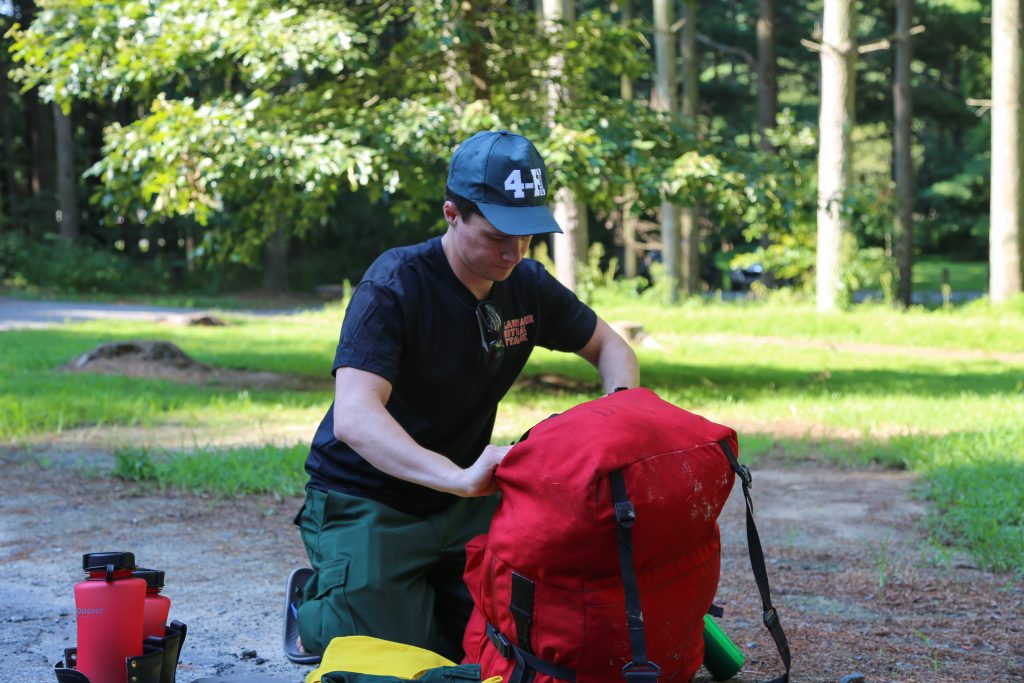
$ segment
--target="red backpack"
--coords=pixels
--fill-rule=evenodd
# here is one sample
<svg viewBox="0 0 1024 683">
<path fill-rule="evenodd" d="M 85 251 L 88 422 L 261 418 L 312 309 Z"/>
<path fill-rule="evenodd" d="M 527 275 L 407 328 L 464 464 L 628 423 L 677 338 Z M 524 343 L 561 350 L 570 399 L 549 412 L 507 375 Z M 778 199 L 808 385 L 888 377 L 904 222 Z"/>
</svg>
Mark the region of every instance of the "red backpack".
<svg viewBox="0 0 1024 683">
<path fill-rule="evenodd" d="M 737 438 L 734 431 L 664 402 L 649 390 L 634 388 L 585 403 L 537 424 L 508 454 L 495 473 L 502 495 L 488 533 L 468 543 L 465 580 L 476 606 L 464 638 L 466 661 L 480 662 L 484 676 L 501 675 L 507 683 L 596 683 L 654 681 L 691 681 L 703 661 L 703 625 L 718 586 L 720 563 L 718 516 L 729 495 L 737 472 L 743 475 L 745 494 L 750 473 L 736 462 Z M 766 623 L 778 622 L 769 600 L 766 577 L 762 589 Z M 783 657 L 788 670 L 788 647 Z"/>
</svg>

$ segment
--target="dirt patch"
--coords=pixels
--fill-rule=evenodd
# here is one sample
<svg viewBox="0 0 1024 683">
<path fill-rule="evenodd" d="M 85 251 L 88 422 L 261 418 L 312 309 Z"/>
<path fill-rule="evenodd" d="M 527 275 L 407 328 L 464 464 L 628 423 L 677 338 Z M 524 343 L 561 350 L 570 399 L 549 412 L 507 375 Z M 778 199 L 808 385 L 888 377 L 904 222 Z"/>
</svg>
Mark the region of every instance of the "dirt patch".
<svg viewBox="0 0 1024 683">
<path fill-rule="evenodd" d="M 864 672 L 867 681 L 1014 681 L 1024 680 L 1024 588 L 1019 578 L 980 571 L 969 557 L 929 545 L 920 526 L 927 507 L 913 498 L 914 475 L 881 470 L 849 471 L 823 465 L 762 462 L 755 468 L 753 494 L 758 525 L 768 562 L 773 598 L 790 641 L 797 681 L 836 681 L 847 673 Z M 774 644 L 760 623 L 761 606 L 746 552 L 743 500 L 736 490 L 720 520 L 723 536 L 723 576 L 717 601 L 727 609 L 722 626 L 748 655 L 748 665 L 738 680 L 762 680 L 781 671 Z"/>
<path fill-rule="evenodd" d="M 215 368 L 196 361 L 172 343 L 164 341 L 126 341 L 103 344 L 77 357 L 60 369 L 69 372 L 86 372 L 162 380 L 186 384 L 242 390 L 271 390 L 316 391 L 329 390 L 333 383 L 331 379 L 314 378 L 268 372 Z"/>
<path fill-rule="evenodd" d="M 601 384 L 594 381 L 580 380 L 554 373 L 542 373 L 540 374 L 522 375 L 515 381 L 513 386 L 525 391 L 553 393 L 571 393 L 594 394 L 601 390 Z"/>
<path fill-rule="evenodd" d="M 228 501 L 170 491 L 161 493 L 138 485 L 83 475 L 82 466 L 99 473 L 113 462 L 108 452 L 0 451 L 0 603 L 7 607 L 0 623 L 0 682 L 53 681 L 49 668 L 75 639 L 72 585 L 79 579 L 80 553 L 98 550 L 133 550 L 140 561 L 167 571 L 166 593 L 172 600 L 171 616 L 190 625 L 177 681 L 185 683 L 213 674 L 261 672 L 299 683 L 309 669 L 288 663 L 280 648 L 284 583 L 290 569 L 306 563 L 297 531 L 290 522 L 301 500 L 260 496 Z M 818 464 L 763 461 L 754 469 L 754 503 L 772 584 L 772 595 L 793 649 L 794 681 L 838 681 L 845 673 L 864 672 L 867 681 L 1019 681 L 1024 679 L 1024 588 L 1018 579 L 977 570 L 969 558 L 928 546 L 919 527 L 927 508 L 913 497 L 914 478 L 909 474 L 880 470 L 848 471 Z M 773 645 L 760 623 L 761 609 L 746 550 L 742 494 L 736 490 L 720 520 L 723 536 L 723 571 L 717 602 L 727 609 L 721 625 L 746 653 L 748 664 L 736 681 L 761 681 L 782 671 Z M 256 650 L 256 658 L 242 657 L 247 650 Z"/>
</svg>

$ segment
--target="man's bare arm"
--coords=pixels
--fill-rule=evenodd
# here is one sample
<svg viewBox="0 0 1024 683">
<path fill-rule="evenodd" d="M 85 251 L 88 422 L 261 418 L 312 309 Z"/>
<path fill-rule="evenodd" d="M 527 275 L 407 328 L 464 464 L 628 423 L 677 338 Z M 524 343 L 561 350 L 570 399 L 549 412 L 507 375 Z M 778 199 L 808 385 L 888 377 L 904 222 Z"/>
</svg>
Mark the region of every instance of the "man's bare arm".
<svg viewBox="0 0 1024 683">
<path fill-rule="evenodd" d="M 619 387 L 634 388 L 639 386 L 639 369 L 636 355 L 630 345 L 603 320 L 598 318 L 595 330 L 590 340 L 577 354 L 595 366 L 599 371 L 605 393 L 610 393 Z"/>
<path fill-rule="evenodd" d="M 466 497 L 486 495 L 496 491 L 492 474 L 510 447 L 488 446 L 473 465 L 464 470 L 443 455 L 420 446 L 385 409 L 393 387 L 386 379 L 372 373 L 352 368 L 339 368 L 336 374 L 336 388 L 334 408 L 334 433 L 336 438 L 346 443 L 376 468 L 392 476 L 433 489 Z"/>
</svg>

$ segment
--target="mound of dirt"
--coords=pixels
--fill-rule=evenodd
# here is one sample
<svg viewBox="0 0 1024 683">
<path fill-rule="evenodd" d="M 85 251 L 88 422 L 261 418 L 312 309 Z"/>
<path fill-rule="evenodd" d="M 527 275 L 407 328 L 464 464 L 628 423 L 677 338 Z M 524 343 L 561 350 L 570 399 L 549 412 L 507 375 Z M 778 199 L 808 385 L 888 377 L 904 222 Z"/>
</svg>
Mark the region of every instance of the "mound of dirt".
<svg viewBox="0 0 1024 683">
<path fill-rule="evenodd" d="M 229 324 L 218 317 L 208 314 L 191 314 L 193 315 L 172 316 L 164 320 L 166 324 L 178 326 L 200 326 L 221 327 L 226 326 Z"/>
<path fill-rule="evenodd" d="M 106 343 L 80 355 L 62 367 L 65 371 L 127 376 L 170 381 L 185 384 L 247 390 L 331 391 L 332 378 L 322 378 L 301 377 L 270 372 L 215 368 L 196 361 L 174 344 L 166 341 L 141 340 Z"/>
<path fill-rule="evenodd" d="M 535 375 L 522 375 L 515 381 L 514 386 L 520 389 L 529 391 L 553 393 L 595 393 L 601 390 L 600 384 L 594 381 L 580 380 L 554 373 L 543 373 Z"/>
</svg>

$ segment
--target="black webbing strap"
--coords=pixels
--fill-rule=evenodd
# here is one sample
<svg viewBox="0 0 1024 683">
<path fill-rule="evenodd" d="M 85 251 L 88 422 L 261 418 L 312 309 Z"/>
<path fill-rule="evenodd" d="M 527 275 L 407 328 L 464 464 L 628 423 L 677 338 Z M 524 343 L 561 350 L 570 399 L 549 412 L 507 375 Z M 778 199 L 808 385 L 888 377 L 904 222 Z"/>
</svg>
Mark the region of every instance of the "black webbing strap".
<svg viewBox="0 0 1024 683">
<path fill-rule="evenodd" d="M 617 524 L 618 549 L 625 599 L 628 633 L 633 660 L 624 667 L 623 672 L 627 683 L 657 683 L 660 672 L 660 668 L 648 659 L 638 584 L 635 568 L 632 543 L 632 527 L 636 519 L 636 511 L 628 496 L 622 470 L 615 470 L 609 473 L 609 480 Z"/>
<path fill-rule="evenodd" d="M 531 627 L 533 619 L 534 603 L 534 582 L 527 578 L 513 571 L 511 591 L 510 610 L 515 623 L 517 634 L 517 640 L 519 647 L 529 653 L 533 653 L 531 642 Z"/>
<path fill-rule="evenodd" d="M 791 666 L 791 657 L 787 639 L 781 625 L 777 611 L 772 605 L 765 561 L 762 547 L 753 517 L 753 505 L 749 490 L 752 484 L 752 476 L 748 467 L 740 464 L 729 443 L 724 439 L 718 442 L 733 469 L 740 478 L 746 503 L 746 526 L 748 550 L 753 573 L 760 595 L 763 607 L 763 622 L 774 640 L 785 667 L 785 673 L 767 683 L 788 683 Z"/>
<path fill-rule="evenodd" d="M 505 683 L 530 683 L 538 673 L 569 683 L 576 683 L 576 674 L 574 670 L 543 660 L 515 645 L 492 624 L 488 622 L 486 626 L 486 636 L 504 659 L 515 661 L 515 668 Z"/>
</svg>

